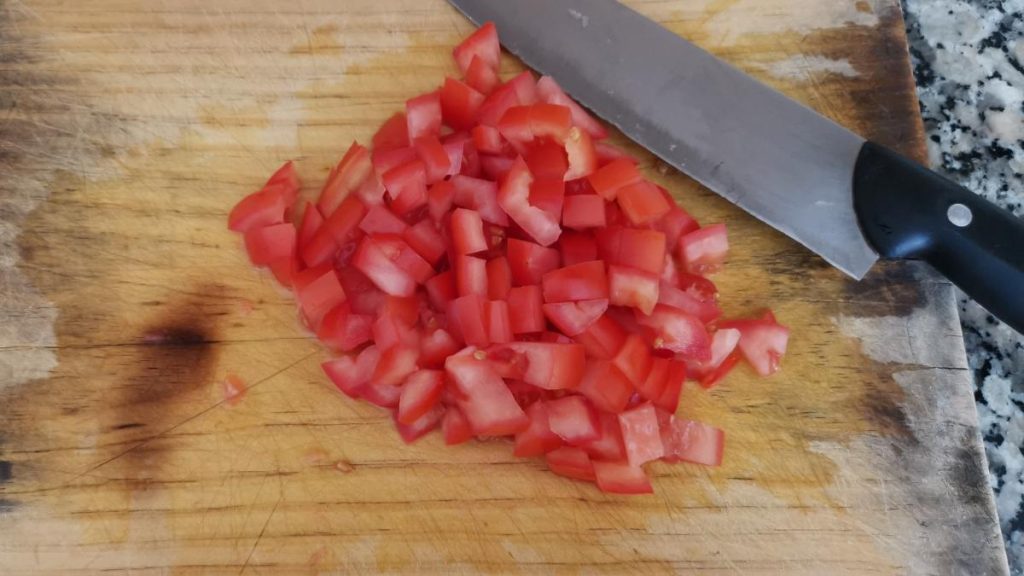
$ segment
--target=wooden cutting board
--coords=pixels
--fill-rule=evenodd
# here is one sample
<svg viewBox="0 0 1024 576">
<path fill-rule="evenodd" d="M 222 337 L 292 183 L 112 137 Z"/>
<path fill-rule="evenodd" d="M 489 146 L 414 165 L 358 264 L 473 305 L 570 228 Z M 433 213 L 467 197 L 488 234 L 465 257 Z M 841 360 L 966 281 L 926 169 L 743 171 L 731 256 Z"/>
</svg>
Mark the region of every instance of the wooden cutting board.
<svg viewBox="0 0 1024 576">
<path fill-rule="evenodd" d="M 654 464 L 655 496 L 615 497 L 547 473 L 542 462 L 511 459 L 509 445 L 495 441 L 447 449 L 436 435 L 405 447 L 381 411 L 340 397 L 318 369 L 326 354 L 299 328 L 291 299 L 248 265 L 237 237 L 225 230 L 226 212 L 285 159 L 295 158 L 311 196 L 351 140 L 363 140 L 409 96 L 431 88 L 453 71 L 448 52 L 472 27 L 442 0 L 165 0 L 23 0 L 5 3 L 0 14 L 0 163 L 0 492 L 0 570 L 6 573 L 130 571 L 134 573 L 670 573 L 1006 573 L 951 286 L 917 265 L 880 265 L 860 284 L 848 280 L 817 257 L 631 146 L 652 175 L 703 221 L 727 221 L 734 247 L 729 268 L 717 278 L 727 314 L 739 315 L 770 305 L 794 332 L 781 374 L 760 380 L 744 367 L 713 392 L 687 388 L 680 412 L 728 430 L 727 462 L 720 468 Z M 853 129 L 922 160 L 924 146 L 898 3 L 893 0 L 634 0 L 635 8 Z M 224 402 L 220 382 L 232 370 L 249 382 L 248 393 L 235 406 Z"/>
</svg>

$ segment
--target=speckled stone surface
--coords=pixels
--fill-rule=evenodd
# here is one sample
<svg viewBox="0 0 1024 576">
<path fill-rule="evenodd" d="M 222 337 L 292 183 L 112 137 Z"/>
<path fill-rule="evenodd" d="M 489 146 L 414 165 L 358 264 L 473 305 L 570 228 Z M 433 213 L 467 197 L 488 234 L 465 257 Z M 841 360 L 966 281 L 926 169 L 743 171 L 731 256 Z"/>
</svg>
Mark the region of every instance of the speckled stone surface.
<svg viewBox="0 0 1024 576">
<path fill-rule="evenodd" d="M 932 167 L 1020 216 L 1024 214 L 1024 0 L 904 0 L 908 32 Z M 960 308 L 969 361 L 976 378 L 976 401 L 991 472 L 991 478 L 1012 572 L 1024 575 L 1024 359 L 1024 337 L 1000 323 L 975 303 L 962 296 Z"/>
</svg>

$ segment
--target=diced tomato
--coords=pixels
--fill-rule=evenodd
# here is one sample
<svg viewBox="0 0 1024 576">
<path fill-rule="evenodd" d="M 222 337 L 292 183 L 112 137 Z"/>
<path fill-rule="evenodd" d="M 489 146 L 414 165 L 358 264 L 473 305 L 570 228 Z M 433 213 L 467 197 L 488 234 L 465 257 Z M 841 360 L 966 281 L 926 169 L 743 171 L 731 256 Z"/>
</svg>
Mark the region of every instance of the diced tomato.
<svg viewBox="0 0 1024 576">
<path fill-rule="evenodd" d="M 628 186 L 641 182 L 643 178 L 636 165 L 633 161 L 624 158 L 616 160 L 604 165 L 589 176 L 588 180 L 595 192 L 606 200 L 611 201 L 615 200 L 619 191 Z"/>
<path fill-rule="evenodd" d="M 662 427 L 661 434 L 664 451 L 664 460 L 671 462 L 682 460 L 688 462 L 710 466 L 717 466 L 721 465 L 724 446 L 724 432 L 720 429 L 699 422 L 677 418 L 672 415 L 667 426 Z"/>
<path fill-rule="evenodd" d="M 542 179 L 563 181 L 569 165 L 563 146 L 550 139 L 539 139 L 526 148 L 523 158 L 535 180 Z M 531 187 L 531 203 L 533 200 Z"/>
<path fill-rule="evenodd" d="M 396 428 L 400 436 L 407 445 L 414 442 L 437 427 L 441 423 L 446 410 L 443 406 L 435 405 L 433 408 L 421 416 L 416 420 L 407 424 L 398 420 L 397 411 L 394 416 L 395 420 Z"/>
<path fill-rule="evenodd" d="M 608 268 L 609 294 L 609 301 L 611 305 L 633 307 L 645 314 L 650 314 L 658 303 L 659 285 L 659 279 L 657 275 L 644 272 L 631 267 L 611 265 Z"/>
<path fill-rule="evenodd" d="M 391 169 L 382 176 L 382 180 L 392 200 L 391 210 L 400 216 L 404 216 L 427 203 L 427 190 L 426 167 L 422 160 L 416 159 Z"/>
<path fill-rule="evenodd" d="M 446 214 L 450 211 L 453 201 L 455 190 L 454 184 L 450 181 L 440 181 L 435 183 L 429 188 L 428 195 L 428 209 L 431 216 L 435 222 L 440 222 Z"/>
<path fill-rule="evenodd" d="M 596 478 L 596 482 L 600 490 L 608 493 L 637 494 L 652 493 L 653 489 L 647 476 L 643 469 L 639 467 L 632 466 L 625 462 L 615 462 L 593 461 L 593 466 Z"/>
<path fill-rule="evenodd" d="M 251 262 L 256 266 L 266 265 L 272 262 L 293 256 L 296 248 L 296 231 L 294 225 L 290 223 L 285 223 L 256 228 L 252 228 L 245 232 L 244 239 L 245 246 Z"/>
<path fill-rule="evenodd" d="M 638 229 L 623 227 L 607 227 L 596 231 L 595 235 L 599 257 L 611 264 L 632 267 L 653 274 L 658 274 L 662 272 L 666 256 L 666 243 L 664 234 L 656 230 Z"/>
<path fill-rule="evenodd" d="M 457 255 L 473 254 L 487 250 L 487 243 L 484 236 L 482 220 L 478 212 L 462 208 L 457 208 L 452 213 L 450 226 L 453 246 Z"/>
<path fill-rule="evenodd" d="M 555 104 L 538 103 L 529 106 L 529 128 L 534 138 L 550 137 L 558 141 L 567 140 L 572 124 L 571 112 L 567 107 Z"/>
<path fill-rule="evenodd" d="M 405 148 L 410 145 L 410 141 L 408 133 L 406 117 L 403 112 L 399 112 L 390 117 L 381 126 L 372 138 L 372 145 L 375 152 L 381 152 L 401 148 Z"/>
<path fill-rule="evenodd" d="M 576 340 L 583 344 L 589 357 L 607 360 L 614 358 L 625 343 L 626 333 L 618 323 L 604 314 L 588 327 L 580 334 L 576 336 Z"/>
<path fill-rule="evenodd" d="M 664 233 L 667 246 L 676 246 L 680 238 L 684 235 L 699 229 L 699 225 L 696 220 L 681 208 L 675 205 L 673 200 L 671 209 L 660 219 L 652 223 L 651 227 Z"/>
<path fill-rule="evenodd" d="M 724 224 L 716 224 L 688 233 L 680 238 L 678 247 L 680 259 L 685 263 L 686 270 L 693 274 L 705 274 L 715 272 L 723 263 L 727 255 L 729 247 L 726 228 Z"/>
<path fill-rule="evenodd" d="M 422 416 L 434 408 L 437 404 L 444 386 L 444 373 L 438 370 L 420 370 L 411 374 L 405 381 L 402 388 L 397 415 L 398 422 L 408 425 L 413 423 Z"/>
<path fill-rule="evenodd" d="M 674 413 L 678 407 L 680 394 L 686 378 L 687 372 L 687 366 L 685 362 L 675 360 L 671 360 L 670 362 L 664 390 L 662 394 L 658 399 L 653 401 L 655 406 L 670 413 Z"/>
<path fill-rule="evenodd" d="M 426 181 L 428 185 L 443 179 L 449 174 L 451 166 L 451 162 L 447 151 L 438 138 L 434 135 L 428 135 L 415 140 L 414 147 L 420 160 L 423 162 L 426 169 Z"/>
<path fill-rule="evenodd" d="M 600 434 L 598 438 L 588 443 L 582 447 L 588 454 L 595 458 L 608 461 L 624 460 L 626 456 L 625 448 L 617 415 L 598 411 L 598 417 Z"/>
<path fill-rule="evenodd" d="M 561 231 L 557 219 L 541 209 L 529 204 L 529 192 L 532 178 L 524 161 L 519 157 L 515 162 L 501 185 L 498 195 L 498 202 L 508 215 L 515 222 L 540 245 L 549 246 L 557 240 Z"/>
<path fill-rule="evenodd" d="M 665 454 L 660 434 L 658 421 L 654 407 L 650 404 L 644 404 L 617 415 L 621 430 L 628 461 L 630 465 L 638 467 L 647 462 L 661 458 Z"/>
<path fill-rule="evenodd" d="M 488 95 L 478 111 L 477 119 L 480 124 L 490 126 L 497 126 L 500 120 L 509 109 L 520 104 L 519 97 L 515 90 L 514 86 L 506 84 L 498 87 Z"/>
<path fill-rule="evenodd" d="M 605 212 L 604 201 L 600 196 L 589 194 L 566 196 L 562 213 L 562 221 L 563 225 L 570 228 L 579 229 L 601 227 L 605 226 Z"/>
<path fill-rule="evenodd" d="M 475 257 L 463 255 L 457 255 L 453 267 L 455 274 L 457 293 L 461 296 L 472 294 L 487 297 L 487 283 L 486 260 Z"/>
<path fill-rule="evenodd" d="M 458 296 L 455 283 L 455 275 L 453 271 L 449 270 L 438 274 L 429 279 L 424 283 L 430 303 L 435 309 L 442 310 L 447 309 L 448 304 Z"/>
<path fill-rule="evenodd" d="M 544 304 L 543 308 L 545 315 L 560 331 L 569 336 L 577 336 L 586 330 L 604 314 L 608 306 L 608 299 L 588 300 L 574 302 L 554 303 Z"/>
<path fill-rule="evenodd" d="M 653 344 L 656 349 L 664 349 L 680 355 L 689 360 L 706 361 L 710 359 L 710 338 L 704 325 L 699 319 L 684 313 L 677 309 L 659 304 L 649 316 L 637 316 L 636 320 L 642 325 L 649 329 L 653 338 Z"/>
<path fill-rule="evenodd" d="M 431 220 L 425 219 L 412 226 L 407 228 L 402 235 L 403 240 L 420 256 L 432 266 L 437 264 L 446 251 L 446 242 Z"/>
<path fill-rule="evenodd" d="M 456 130 L 467 130 L 473 127 L 475 118 L 485 99 L 484 95 L 469 85 L 451 78 L 446 78 L 440 93 L 440 103 L 441 115 L 445 124 Z"/>
<path fill-rule="evenodd" d="M 319 196 L 318 206 L 322 214 L 331 215 L 342 203 L 346 197 L 358 188 L 371 173 L 373 168 L 369 151 L 354 141 L 341 161 L 331 171 Z"/>
<path fill-rule="evenodd" d="M 449 303 L 447 315 L 448 323 L 453 336 L 472 346 L 485 346 L 489 344 L 489 336 L 486 324 L 486 299 L 478 294 L 468 294 L 455 299 Z"/>
<path fill-rule="evenodd" d="M 513 287 L 509 291 L 507 300 L 510 310 L 515 312 L 510 317 L 513 334 L 523 334 L 543 331 L 546 326 L 542 305 L 543 303 L 541 287 L 535 285 Z"/>
<path fill-rule="evenodd" d="M 634 389 L 627 377 L 608 361 L 600 360 L 592 360 L 587 362 L 578 390 L 585 396 L 601 411 L 615 413 L 621 412 L 627 405 Z"/>
<path fill-rule="evenodd" d="M 346 295 L 337 275 L 332 268 L 327 267 L 316 277 L 307 282 L 303 278 L 302 285 L 295 285 L 296 294 L 302 313 L 308 325 L 312 330 L 316 331 L 323 317 L 333 308 L 346 300 Z"/>
<path fill-rule="evenodd" d="M 363 349 L 357 357 L 349 356 L 340 357 L 323 363 L 322 368 L 338 389 L 350 397 L 359 398 L 367 387 L 380 358 L 380 353 L 375 346 L 371 345 Z"/>
<path fill-rule="evenodd" d="M 560 261 L 560 256 L 557 250 L 540 246 L 531 242 L 510 238 L 507 243 L 508 258 L 513 283 L 519 286 L 540 284 L 545 274 L 557 269 Z"/>
<path fill-rule="evenodd" d="M 326 220 L 308 244 L 304 246 L 301 256 L 307 266 L 314 267 L 330 261 L 334 258 L 339 247 L 355 238 L 359 224 L 367 212 L 367 208 L 357 196 L 349 196 L 343 200 L 341 204 Z"/>
<path fill-rule="evenodd" d="M 641 180 L 632 184 L 627 185 L 619 189 L 616 194 L 616 201 L 626 217 L 633 225 L 644 225 L 652 223 L 665 216 L 671 209 L 671 205 L 655 186 L 645 180 Z"/>
<path fill-rule="evenodd" d="M 555 449 L 547 453 L 545 457 L 548 468 L 555 474 L 575 479 L 593 482 L 595 481 L 594 469 L 589 456 L 584 450 L 567 446 Z"/>
<path fill-rule="evenodd" d="M 689 315 L 697 317 L 702 323 L 708 323 L 720 317 L 722 312 L 714 299 L 702 301 L 692 295 L 662 281 L 658 296 L 658 304 L 674 308 Z"/>
<path fill-rule="evenodd" d="M 420 357 L 419 362 L 421 366 L 432 368 L 442 367 L 446 358 L 459 351 L 459 345 L 447 330 L 439 328 L 425 334 L 420 341 Z"/>
<path fill-rule="evenodd" d="M 532 184 L 530 190 L 529 201 L 532 205 L 542 209 L 555 219 L 560 221 L 564 200 L 564 183 L 561 179 L 543 178 L 536 178 Z"/>
<path fill-rule="evenodd" d="M 539 96 L 536 85 L 537 81 L 530 70 L 524 70 L 506 82 L 506 84 L 516 95 L 518 103 L 522 105 L 531 105 L 539 102 Z"/>
<path fill-rule="evenodd" d="M 389 235 L 376 235 L 372 237 L 377 244 L 400 270 L 404 271 L 417 283 L 422 283 L 434 275 L 435 271 L 428 262 L 424 259 L 403 240 L 399 236 Z"/>
<path fill-rule="evenodd" d="M 399 345 L 383 351 L 370 380 L 371 385 L 381 387 L 397 387 L 411 374 L 417 369 L 417 362 L 419 354 L 418 348 Z"/>
<path fill-rule="evenodd" d="M 271 262 L 268 266 L 272 274 L 279 284 L 285 287 L 291 287 L 294 276 L 299 273 L 302 268 L 297 256 L 291 255 Z"/>
<path fill-rule="evenodd" d="M 507 302 L 499 300 L 488 302 L 486 310 L 487 314 L 486 320 L 489 338 L 490 342 L 496 344 L 508 343 L 513 341 L 514 335 L 511 326 L 510 313 Z"/>
<path fill-rule="evenodd" d="M 703 302 L 713 301 L 717 301 L 718 292 L 717 288 L 712 281 L 700 275 L 685 273 L 679 273 L 678 287 L 692 296 Z"/>
<path fill-rule="evenodd" d="M 380 177 L 389 171 L 397 167 L 412 161 L 418 159 L 418 155 L 412 146 L 385 150 L 374 150 L 371 154 L 371 160 L 374 172 Z"/>
<path fill-rule="evenodd" d="M 517 403 L 506 385 L 485 360 L 477 359 L 472 351 L 466 354 L 459 354 L 449 357 L 445 365 L 445 369 L 459 393 L 457 403 L 469 422 L 475 435 L 501 436 L 514 434 L 526 428 L 529 424 L 529 419 Z"/>
<path fill-rule="evenodd" d="M 445 137 L 441 142 L 442 147 L 448 159 L 449 168 L 444 176 L 453 176 L 462 173 L 464 169 L 467 171 L 477 170 L 471 166 L 474 160 L 467 160 L 467 157 L 475 158 L 476 154 L 470 136 L 464 132 L 459 132 Z"/>
<path fill-rule="evenodd" d="M 277 190 L 268 190 L 264 189 L 245 197 L 234 207 L 229 215 L 228 224 L 229 229 L 238 232 L 246 232 L 253 229 L 283 223 L 285 211 L 287 207 L 287 198 Z"/>
<path fill-rule="evenodd" d="M 656 357 L 652 359 L 651 367 L 646 378 L 642 382 L 637 384 L 636 388 L 642 397 L 648 400 L 655 401 L 663 394 L 668 380 L 670 365 L 670 361 L 668 358 Z"/>
<path fill-rule="evenodd" d="M 559 302 L 602 299 L 607 299 L 609 295 L 608 282 L 604 261 L 592 261 L 565 267 L 544 274 L 543 279 L 544 302 Z"/>
<path fill-rule="evenodd" d="M 530 123 L 531 106 L 517 106 L 519 105 L 508 108 L 497 123 L 497 127 L 502 136 L 514 146 L 532 141 L 534 138 Z"/>
<path fill-rule="evenodd" d="M 489 260 L 486 265 L 488 293 L 488 298 L 492 300 L 505 300 L 508 296 L 512 284 L 511 269 L 508 260 L 504 255 L 496 258 Z"/>
<path fill-rule="evenodd" d="M 498 201 L 498 187 L 494 182 L 457 174 L 451 181 L 454 205 L 477 211 L 483 221 L 500 226 L 508 226 L 509 222 L 508 217 L 502 209 Z"/>
<path fill-rule="evenodd" d="M 559 241 L 559 247 L 562 259 L 562 266 L 569 266 L 589 261 L 596 260 L 598 257 L 597 244 L 592 234 L 584 232 L 580 232 L 564 231 Z"/>
<path fill-rule="evenodd" d="M 386 207 L 382 205 L 371 206 L 368 211 L 360 223 L 359 228 L 368 234 L 403 234 L 408 227 L 404 221 L 396 216 Z"/>
<path fill-rule="evenodd" d="M 493 22 L 486 22 L 458 45 L 453 51 L 453 56 L 461 71 L 465 73 L 469 70 L 474 58 L 478 58 L 492 70 L 497 71 L 499 67 L 500 49 L 497 30 Z"/>
<path fill-rule="evenodd" d="M 474 144 L 478 151 L 487 154 L 503 154 L 507 152 L 509 145 L 505 142 L 497 128 L 484 125 L 477 125 L 472 130 L 472 136 Z"/>
<path fill-rule="evenodd" d="M 520 378 L 528 384 L 547 390 L 556 390 L 571 389 L 578 386 L 583 375 L 585 364 L 585 351 L 581 345 L 572 343 L 522 342 L 512 342 L 502 346 L 525 356 L 527 363 L 526 371 Z"/>
<path fill-rule="evenodd" d="M 481 93 L 485 95 L 491 92 L 500 82 L 496 68 L 492 67 L 482 58 L 478 56 L 474 56 L 468 68 L 465 72 L 466 83 Z"/>
<path fill-rule="evenodd" d="M 443 416 L 441 424 L 443 437 L 447 445 L 455 445 L 463 443 L 472 438 L 473 433 L 467 420 L 459 408 L 455 406 L 448 406 Z"/>
<path fill-rule="evenodd" d="M 353 313 L 348 303 L 339 303 L 324 316 L 317 331 L 317 338 L 328 347 L 339 352 L 349 352 L 370 341 L 372 337 L 371 328 L 375 319 L 369 315 Z"/>
<path fill-rule="evenodd" d="M 307 201 L 304 209 L 302 218 L 297 237 L 297 247 L 300 252 L 312 239 L 323 224 L 324 218 L 315 204 Z"/>
<path fill-rule="evenodd" d="M 550 429 L 567 443 L 577 446 L 586 444 L 600 437 L 599 423 L 595 410 L 584 396 L 567 396 L 554 400 L 550 400 L 546 404 Z"/>
<path fill-rule="evenodd" d="M 743 356 L 759 375 L 766 376 L 771 375 L 779 369 L 781 358 L 786 352 L 789 336 L 789 329 L 777 323 L 773 315 L 768 319 L 736 320 L 719 323 L 719 329 L 734 328 L 739 330 L 741 335 L 738 344 L 739 349 Z"/>
<path fill-rule="evenodd" d="M 717 369 L 735 350 L 740 340 L 741 334 L 739 330 L 734 328 L 720 328 L 711 335 L 711 350 L 710 359 L 706 362 L 694 362 L 690 363 L 691 376 L 703 382 L 704 378 Z M 714 382 L 709 381 L 704 387 L 710 387 Z"/>
<path fill-rule="evenodd" d="M 417 320 L 418 301 L 414 298 L 399 298 L 388 296 L 384 300 L 379 314 L 372 325 L 372 335 L 375 345 L 383 352 L 400 345 L 410 347 L 419 346 L 419 334 L 413 327 Z"/>
<path fill-rule="evenodd" d="M 537 82 L 537 89 L 540 99 L 547 103 L 565 106 L 570 109 L 573 124 L 584 130 L 592 137 L 596 139 L 602 139 L 607 137 L 607 132 L 603 125 L 589 114 L 578 104 L 569 97 L 555 81 L 554 79 L 548 76 L 542 76 Z"/>
<path fill-rule="evenodd" d="M 608 143 L 599 141 L 595 143 L 595 150 L 597 154 L 599 166 L 603 166 L 620 159 L 626 159 L 636 163 L 636 160 L 629 156 L 629 154 L 622 149 Z"/>
<path fill-rule="evenodd" d="M 412 98 L 406 102 L 406 116 L 408 136 L 413 143 L 419 138 L 425 136 L 435 136 L 439 135 L 442 119 L 442 113 L 440 91 L 435 91 Z"/>
<path fill-rule="evenodd" d="M 378 289 L 363 273 L 351 266 L 334 268 L 344 290 L 353 313 L 375 315 L 378 311 L 383 301 L 388 296 Z"/>
<path fill-rule="evenodd" d="M 542 455 L 563 446 L 563 440 L 551 430 L 549 423 L 549 417 L 547 405 L 543 402 L 536 402 L 531 404 L 526 408 L 525 412 L 529 419 L 529 425 L 523 430 L 516 434 L 513 454 L 518 457 L 530 457 Z"/>
<path fill-rule="evenodd" d="M 628 335 L 622 347 L 611 363 L 635 386 L 642 384 L 645 380 L 651 368 L 652 360 L 651 351 L 649 346 L 642 337 L 635 333 Z"/>
<path fill-rule="evenodd" d="M 597 157 L 591 137 L 587 132 L 573 126 L 563 141 L 568 162 L 568 168 L 563 178 L 568 181 L 586 177 L 595 172 L 598 167 Z"/>
<path fill-rule="evenodd" d="M 503 156 L 484 155 L 480 157 L 481 166 L 481 170 L 484 176 L 495 181 L 500 181 L 504 179 L 511 170 L 512 167 L 515 163 L 515 158 Z"/>
<path fill-rule="evenodd" d="M 352 261 L 352 265 L 359 270 L 376 285 L 379 289 L 388 294 L 396 296 L 410 296 L 415 292 L 416 282 L 408 273 L 391 260 L 374 239 L 366 236 L 360 243 L 356 253 Z"/>
</svg>

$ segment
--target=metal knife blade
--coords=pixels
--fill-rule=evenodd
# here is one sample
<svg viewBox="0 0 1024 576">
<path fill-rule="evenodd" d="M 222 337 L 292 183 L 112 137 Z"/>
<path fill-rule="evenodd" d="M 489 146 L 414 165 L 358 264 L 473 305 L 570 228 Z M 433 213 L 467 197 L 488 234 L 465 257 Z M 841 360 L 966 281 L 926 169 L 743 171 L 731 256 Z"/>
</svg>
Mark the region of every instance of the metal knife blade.
<svg viewBox="0 0 1024 576">
<path fill-rule="evenodd" d="M 863 236 L 853 205 L 853 170 L 865 139 L 761 83 L 615 0 L 448 0 L 475 23 L 495 22 L 503 45 L 540 72 L 552 76 L 569 93 L 660 158 L 822 256 L 828 262 L 859 280 L 879 257 Z"/>
</svg>

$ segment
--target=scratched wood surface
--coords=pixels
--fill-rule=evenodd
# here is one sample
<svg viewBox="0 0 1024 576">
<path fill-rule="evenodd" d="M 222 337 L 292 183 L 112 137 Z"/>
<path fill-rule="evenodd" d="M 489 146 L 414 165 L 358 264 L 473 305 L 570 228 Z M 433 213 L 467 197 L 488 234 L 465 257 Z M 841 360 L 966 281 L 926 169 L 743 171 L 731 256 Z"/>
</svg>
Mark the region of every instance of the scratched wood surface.
<svg viewBox="0 0 1024 576">
<path fill-rule="evenodd" d="M 7 573 L 460 573 L 779 573 L 1006 573 L 951 287 L 916 265 L 879 265 L 862 284 L 848 281 L 813 255 L 636 149 L 649 172 L 703 220 L 728 222 L 734 247 L 730 267 L 718 277 L 727 314 L 743 314 L 770 304 L 794 333 L 782 373 L 758 380 L 744 367 L 712 393 L 687 388 L 680 412 L 725 427 L 729 437 L 722 468 L 653 465 L 656 495 L 623 499 L 553 476 L 537 461 L 514 460 L 503 442 L 476 443 L 448 450 L 435 435 L 405 447 L 378 410 L 343 399 L 318 369 L 326 354 L 298 328 L 292 301 L 246 263 L 237 238 L 225 230 L 226 211 L 283 160 L 294 157 L 311 195 L 351 139 L 364 139 L 410 95 L 431 88 L 453 70 L 448 50 L 471 26 L 443 1 L 383 0 L 163 0 L 10 0 L 0 7 L 0 324 L 0 572 Z M 635 0 L 634 7 L 838 121 L 920 159 L 923 145 L 898 3 L 893 0 Z M 223 402 L 220 381 L 231 370 L 249 382 L 249 391 L 235 406 Z"/>
</svg>

